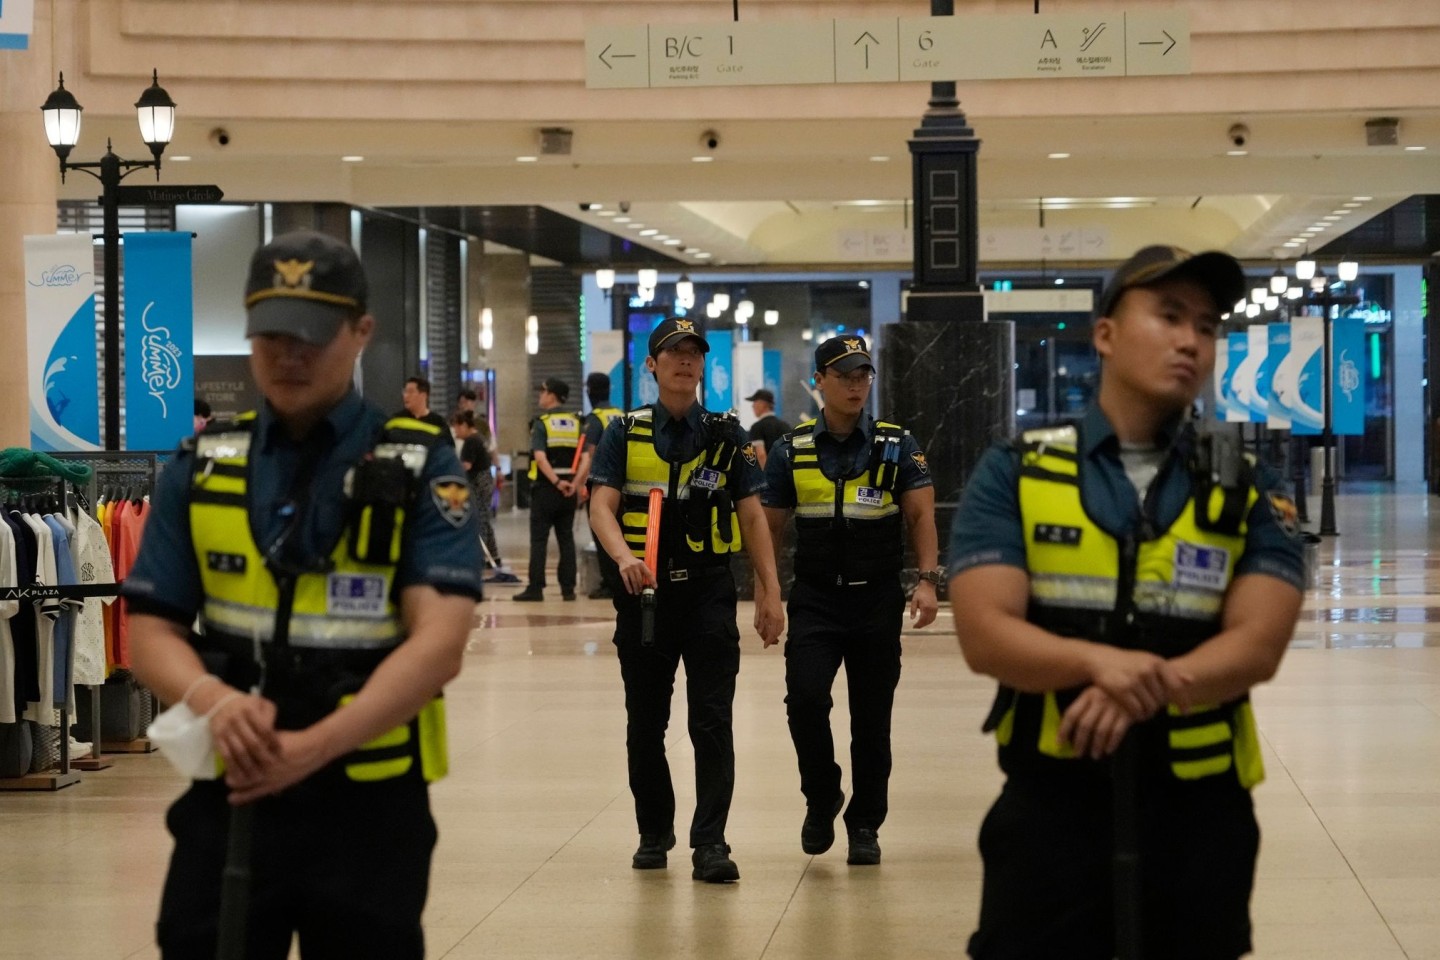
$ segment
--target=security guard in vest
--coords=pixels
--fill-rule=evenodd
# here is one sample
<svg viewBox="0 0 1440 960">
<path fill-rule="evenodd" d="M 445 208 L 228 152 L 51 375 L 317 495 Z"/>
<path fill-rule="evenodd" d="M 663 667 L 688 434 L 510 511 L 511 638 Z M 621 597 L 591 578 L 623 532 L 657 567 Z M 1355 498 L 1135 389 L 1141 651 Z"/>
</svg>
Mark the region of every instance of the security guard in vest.
<svg viewBox="0 0 1440 960">
<path fill-rule="evenodd" d="M 678 661 L 685 661 L 689 735 L 694 749 L 697 803 L 689 832 L 694 880 L 724 884 L 740 877 L 724 835 L 734 786 L 732 710 L 739 659 L 736 588 L 729 564 L 731 554 L 746 548 L 754 570 L 755 626 L 766 648 L 776 642 L 784 622 L 769 532 L 758 496 L 765 480 L 748 448 L 748 437 L 733 416 L 708 414 L 695 399 L 708 346 L 692 320 L 673 318 L 661 322 L 650 335 L 646 368 L 656 376 L 660 400 L 610 423 L 602 437 L 591 472 L 591 525 L 599 544 L 617 564 L 624 589 L 614 600 L 617 616 L 615 638 L 626 698 L 629 783 L 635 802 L 640 841 L 631 863 L 635 869 L 664 868 L 675 841 L 674 822 L 676 802 L 664 745 Z M 657 579 L 643 562 L 650 490 L 663 491 Z M 640 593 L 648 586 L 656 588 L 653 645 L 643 643 Z"/>
<path fill-rule="evenodd" d="M 363 268 L 348 244 L 305 230 L 277 237 L 254 254 L 245 293 L 252 371 L 265 403 L 258 413 L 208 427 L 161 474 L 137 563 L 122 590 L 130 611 L 134 674 L 166 704 L 184 703 L 208 720 L 224 777 L 194 782 L 166 817 L 175 845 L 156 931 L 166 958 L 214 958 L 230 809 L 254 804 L 246 957 L 284 959 L 296 931 L 305 957 L 423 957 L 421 921 L 436 834 L 426 784 L 446 772 L 442 688 L 458 671 L 480 589 L 477 529 L 462 468 L 435 427 L 407 418 L 388 419 L 351 386 L 355 362 L 372 335 Z"/>
<path fill-rule="evenodd" d="M 579 495 L 585 499 L 588 488 L 588 478 L 594 453 L 608 424 L 624 412 L 610 402 L 611 380 L 607 374 L 597 371 L 589 374 L 586 380 L 586 392 L 591 405 L 591 411 L 584 420 L 582 454 L 574 482 Z M 589 599 L 601 600 L 610 599 L 620 590 L 617 566 L 604 550 L 596 549 L 601 583 L 587 595 Z"/>
<path fill-rule="evenodd" d="M 845 803 L 830 724 L 831 691 L 839 666 L 845 664 L 851 719 L 852 796 L 844 817 L 849 843 L 847 862 L 852 865 L 878 865 L 881 854 L 877 835 L 888 811 L 891 714 L 901 668 L 901 631 L 906 603 L 899 576 L 904 563 L 904 526 L 922 574 L 909 607 L 915 628 L 935 620 L 939 580 L 933 487 L 923 453 L 911 435 L 897 424 L 876 421 L 865 408 L 876 371 L 864 338 L 842 335 L 825 340 L 814 350 L 814 381 L 824 401 L 819 416 L 796 427 L 773 447 L 766 464 L 767 488 L 761 495 L 772 537 L 779 552 L 792 510 L 796 519 L 795 581 L 789 597 L 789 627 L 785 650 L 788 725 L 796 751 L 807 812 L 801 830 L 801 849 L 812 855 L 824 853 L 834 844 L 834 821 Z"/>
<path fill-rule="evenodd" d="M 1001 690 L 985 727 L 996 735 L 1006 784 L 979 831 L 984 881 L 979 927 L 968 946 L 974 958 L 1145 958 L 1229 960 L 1251 951 L 1248 905 L 1259 841 L 1249 790 L 1264 776 L 1248 690 L 1276 673 L 1301 605 L 1302 557 L 1294 511 L 1272 472 L 1230 450 L 1206 427 L 1186 423 L 1192 403 L 1210 382 L 1222 317 L 1245 292 L 1240 265 L 1229 255 L 1155 246 L 1142 249 L 1118 269 L 1101 298 L 1092 336 L 1102 367 L 1097 401 L 1077 426 L 1032 431 L 985 454 L 967 485 L 951 534 L 949 589 L 961 648 L 970 668 L 999 680 Z"/>
<path fill-rule="evenodd" d="M 530 499 L 530 542 L 529 581 L 526 588 L 511 598 L 517 602 L 538 602 L 543 600 L 550 529 L 554 529 L 559 551 L 557 576 L 564 601 L 574 601 L 577 569 L 573 530 L 576 507 L 575 458 L 581 435 L 579 415 L 558 409 L 568 399 L 569 385 L 553 376 L 540 384 L 538 401 L 542 413 L 532 421 L 530 479 L 532 483 Z"/>
</svg>

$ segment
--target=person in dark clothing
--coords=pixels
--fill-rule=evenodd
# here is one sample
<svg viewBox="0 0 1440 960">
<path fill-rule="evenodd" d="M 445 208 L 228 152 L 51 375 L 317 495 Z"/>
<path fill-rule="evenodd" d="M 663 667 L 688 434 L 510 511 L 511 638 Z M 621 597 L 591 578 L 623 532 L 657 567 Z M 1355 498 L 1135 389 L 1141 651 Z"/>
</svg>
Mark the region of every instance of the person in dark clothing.
<svg viewBox="0 0 1440 960">
<path fill-rule="evenodd" d="M 484 549 L 486 565 L 498 572 L 502 564 L 490 509 L 494 488 L 490 454 L 477 428 L 474 413 L 470 411 L 461 411 L 451 415 L 450 424 L 459 446 L 458 456 L 474 491 L 476 516 L 479 522 L 481 543 Z"/>
<path fill-rule="evenodd" d="M 402 393 L 403 415 L 407 416 L 438 427 L 447 441 L 453 441 L 453 436 L 444 417 L 430 409 L 431 384 L 426 378 L 412 377 L 406 380 Z"/>
<path fill-rule="evenodd" d="M 529 581 L 526 588 L 511 599 L 521 602 L 540 602 L 545 585 L 549 535 L 553 528 L 559 551 L 557 575 L 564 601 L 574 601 L 577 575 L 573 525 L 577 502 L 574 482 L 576 453 L 580 442 L 580 419 L 576 414 L 559 409 L 568 397 L 569 385 L 553 376 L 538 386 L 541 414 L 532 421 L 530 478 L 531 482 Z"/>
<path fill-rule="evenodd" d="M 587 500 L 588 478 L 594 453 L 606 428 L 611 421 L 622 415 L 621 409 L 610 404 L 611 380 L 607 373 L 593 372 L 587 376 L 586 388 L 591 410 L 583 424 L 583 449 L 575 480 L 576 488 L 582 498 Z M 618 569 L 605 550 L 597 548 L 597 561 L 600 573 L 601 583 L 587 595 L 589 599 L 612 599 L 619 588 Z"/>
<path fill-rule="evenodd" d="M 765 480 L 748 449 L 747 437 L 733 416 L 708 414 L 694 398 L 708 345 L 691 320 L 671 317 L 651 332 L 646 368 L 656 376 L 660 400 L 612 421 L 600 441 L 591 475 L 592 528 L 601 547 L 616 562 L 624 592 L 617 593 L 615 642 L 625 691 L 627 760 L 640 840 L 631 862 L 634 869 L 665 868 L 668 852 L 675 844 L 676 800 L 666 753 L 665 739 L 677 667 L 685 661 L 689 736 L 694 749 L 697 802 L 689 832 L 694 880 L 724 884 L 740 878 L 725 837 L 735 775 L 732 716 L 740 653 L 734 579 L 729 566 L 730 554 L 746 548 L 755 571 L 755 628 L 767 648 L 777 641 L 784 619 L 769 534 L 758 496 Z M 651 490 L 661 491 L 658 576 L 643 562 Z M 654 631 L 649 646 L 643 633 L 642 591 L 654 588 Z"/>
<path fill-rule="evenodd" d="M 1100 299 L 1091 339 L 1102 363 L 1097 400 L 1078 425 L 1036 429 L 988 450 L 971 474 L 951 531 L 949 592 L 960 647 L 970 667 L 1001 685 L 984 729 L 995 733 L 1005 786 L 979 829 L 984 878 L 979 923 L 967 949 L 976 960 L 1159 958 L 1170 960 L 1234 960 L 1252 950 L 1249 910 L 1259 839 L 1250 791 L 1265 775 L 1249 690 L 1275 674 L 1302 606 L 1303 564 L 1293 503 L 1278 489 L 1278 477 L 1236 448 L 1215 457 L 1227 438 L 1188 420 L 1193 402 L 1211 381 L 1222 317 L 1245 292 L 1245 273 L 1228 254 L 1153 246 L 1142 249 L 1118 269 Z"/>
<path fill-rule="evenodd" d="M 792 430 L 792 426 L 775 413 L 775 397 L 773 392 L 767 389 L 760 389 L 745 399 L 752 404 L 752 411 L 756 419 L 747 430 L 759 463 L 762 469 L 766 466 L 768 455 L 780 438 Z"/>
</svg>

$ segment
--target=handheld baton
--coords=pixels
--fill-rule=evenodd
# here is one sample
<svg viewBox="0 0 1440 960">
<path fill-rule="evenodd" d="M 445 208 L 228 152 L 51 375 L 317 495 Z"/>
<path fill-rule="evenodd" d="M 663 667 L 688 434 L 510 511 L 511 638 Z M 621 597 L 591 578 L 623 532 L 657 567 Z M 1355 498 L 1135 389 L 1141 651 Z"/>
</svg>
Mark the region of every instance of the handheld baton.
<svg viewBox="0 0 1440 960">
<path fill-rule="evenodd" d="M 1139 827 L 1139 768 L 1140 762 L 1138 733 L 1133 730 L 1127 733 L 1111 762 L 1113 831 L 1112 874 L 1115 938 L 1118 960 L 1142 960 L 1144 953 L 1142 934 L 1142 887 Z"/>
<path fill-rule="evenodd" d="M 576 448 L 571 467 L 572 475 L 577 472 L 586 443 L 585 437 L 582 435 Z"/>
<path fill-rule="evenodd" d="M 657 488 L 652 488 L 649 494 L 644 564 L 658 584 L 658 562 L 660 526 L 663 509 L 663 492 Z M 648 647 L 654 645 L 654 625 L 656 602 L 656 589 L 654 585 L 646 585 L 641 594 L 641 645 Z"/>
</svg>

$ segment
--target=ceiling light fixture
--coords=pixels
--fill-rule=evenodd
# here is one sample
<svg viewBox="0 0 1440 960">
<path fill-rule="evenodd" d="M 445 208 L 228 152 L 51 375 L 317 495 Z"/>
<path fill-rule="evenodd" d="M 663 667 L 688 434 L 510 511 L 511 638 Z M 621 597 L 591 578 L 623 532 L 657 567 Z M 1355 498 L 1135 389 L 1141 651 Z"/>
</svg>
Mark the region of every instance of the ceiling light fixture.
<svg viewBox="0 0 1440 960">
<path fill-rule="evenodd" d="M 1407 152 L 1420 152 L 1425 151 L 1428 147 L 1421 145 L 1411 145 L 1404 148 Z"/>
<path fill-rule="evenodd" d="M 658 284 L 658 270 L 651 268 L 642 268 L 637 272 L 638 282 L 641 287 L 654 289 Z"/>
<path fill-rule="evenodd" d="M 779 321 L 779 311 L 775 309 L 768 309 L 764 311 L 763 319 L 766 325 L 771 326 L 777 325 Z"/>
<path fill-rule="evenodd" d="M 340 158 L 342 162 L 353 163 L 363 162 L 366 158 L 361 155 L 345 155 Z"/>
<path fill-rule="evenodd" d="M 613 288 L 616 278 L 616 273 L 614 269 L 608 268 L 602 268 L 595 271 L 595 281 L 600 289 L 607 292 Z"/>
<path fill-rule="evenodd" d="M 697 163 L 708 163 L 713 162 L 714 158 L 713 156 L 696 155 L 698 156 L 692 156 L 692 162 Z"/>
<path fill-rule="evenodd" d="M 1234 149 L 1226 152 L 1226 155 L 1230 157 L 1241 157 L 1248 156 L 1248 151 L 1241 149 Z"/>
<path fill-rule="evenodd" d="M 1047 159 L 1067 159 L 1071 157 L 1071 154 L 1067 152 L 1054 152 L 1047 154 Z"/>
<path fill-rule="evenodd" d="M 532 163 L 539 161 L 537 156 L 516 156 L 516 162 L 525 163 Z"/>
</svg>

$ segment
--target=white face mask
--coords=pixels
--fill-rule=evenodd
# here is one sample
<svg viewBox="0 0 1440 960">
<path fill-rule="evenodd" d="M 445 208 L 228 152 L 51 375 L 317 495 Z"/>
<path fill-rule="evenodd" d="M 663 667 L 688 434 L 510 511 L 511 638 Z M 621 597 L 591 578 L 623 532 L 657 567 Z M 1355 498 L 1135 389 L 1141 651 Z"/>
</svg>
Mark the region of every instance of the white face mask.
<svg viewBox="0 0 1440 960">
<path fill-rule="evenodd" d="M 171 707 L 154 717 L 149 726 L 147 735 L 176 770 L 185 777 L 198 780 L 213 780 L 219 777 L 219 766 L 209 725 L 209 715 L 197 715 L 183 702 Z"/>
</svg>

